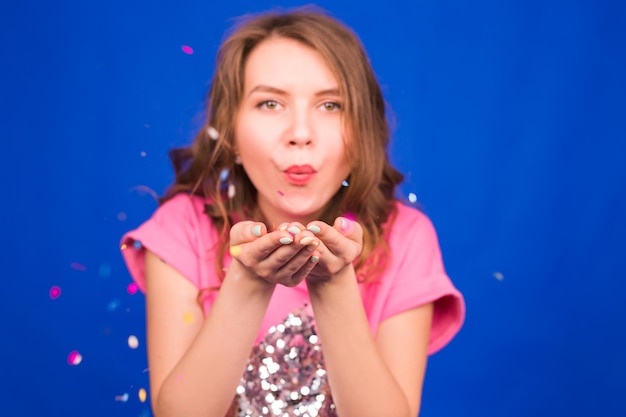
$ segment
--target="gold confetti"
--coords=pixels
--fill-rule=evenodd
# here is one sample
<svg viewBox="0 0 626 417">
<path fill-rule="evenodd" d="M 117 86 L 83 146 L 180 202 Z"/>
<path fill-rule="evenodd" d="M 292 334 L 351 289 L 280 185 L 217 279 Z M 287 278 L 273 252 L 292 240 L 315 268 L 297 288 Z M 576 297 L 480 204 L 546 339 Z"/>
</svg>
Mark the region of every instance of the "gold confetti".
<svg viewBox="0 0 626 417">
<path fill-rule="evenodd" d="M 187 312 L 183 315 L 183 319 L 185 323 L 189 324 L 193 322 L 194 318 L 193 314 L 191 312 Z"/>
<path fill-rule="evenodd" d="M 235 245 L 230 247 L 230 254 L 234 257 L 236 257 L 240 255 L 242 251 L 240 246 L 239 245 Z"/>
<path fill-rule="evenodd" d="M 138 394 L 139 400 L 143 403 L 145 402 L 147 397 L 147 393 L 145 389 L 144 388 L 140 388 L 142 389 L 139 389 Z"/>
</svg>

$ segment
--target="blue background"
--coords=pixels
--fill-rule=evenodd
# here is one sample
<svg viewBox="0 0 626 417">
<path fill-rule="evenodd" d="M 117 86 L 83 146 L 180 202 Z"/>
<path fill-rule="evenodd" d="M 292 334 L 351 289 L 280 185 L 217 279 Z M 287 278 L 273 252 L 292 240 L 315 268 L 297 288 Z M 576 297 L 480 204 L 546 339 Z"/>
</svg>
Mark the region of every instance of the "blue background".
<svg viewBox="0 0 626 417">
<path fill-rule="evenodd" d="M 406 176 L 401 195 L 413 193 L 437 227 L 447 269 L 468 303 L 467 322 L 453 342 L 429 360 L 421 416 L 626 416 L 626 355 L 625 250 L 626 220 L 626 11 L 622 1 L 499 1 L 387 1 L 383 2 L 319 1 L 361 36 L 396 118 L 391 157 Z M 117 246 L 122 234 L 147 219 L 157 205 L 152 194 L 161 194 L 173 178 L 166 152 L 172 147 L 189 143 L 201 120 L 201 105 L 211 76 L 215 51 L 234 16 L 298 3 L 287 1 L 201 1 L 161 2 L 112 0 L 105 2 L 71 0 L 50 2 L 8 1 L 0 5 L 1 179 L 2 303 L 0 415 L 40 416 L 150 416 L 149 405 L 138 400 L 138 389 L 148 387 L 142 294 L 128 294 L 129 278 Z M 78 366 L 69 366 L 66 357 L 75 350 L 84 358 Z M 137 336 L 140 347 L 131 350 L 126 341 L 131 334 Z M 56 300 L 48 294 L 54 285 L 63 291 Z M 193 55 L 182 52 L 182 45 L 192 46 Z"/>
</svg>

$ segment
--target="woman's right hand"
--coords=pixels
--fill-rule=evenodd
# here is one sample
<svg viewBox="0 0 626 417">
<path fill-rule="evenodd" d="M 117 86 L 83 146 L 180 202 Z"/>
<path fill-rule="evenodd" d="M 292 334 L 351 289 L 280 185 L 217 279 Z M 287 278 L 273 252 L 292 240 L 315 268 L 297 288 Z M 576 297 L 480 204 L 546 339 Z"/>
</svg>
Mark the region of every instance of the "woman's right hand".
<svg viewBox="0 0 626 417">
<path fill-rule="evenodd" d="M 319 239 L 302 225 L 298 223 L 283 224 L 277 230 L 269 232 L 263 223 L 248 221 L 244 221 L 234 224 L 230 231 L 230 252 L 234 259 L 252 274 L 272 284 L 280 284 L 291 287 L 298 285 L 311 271 L 317 264 L 320 254 L 316 249 L 320 243 Z"/>
</svg>

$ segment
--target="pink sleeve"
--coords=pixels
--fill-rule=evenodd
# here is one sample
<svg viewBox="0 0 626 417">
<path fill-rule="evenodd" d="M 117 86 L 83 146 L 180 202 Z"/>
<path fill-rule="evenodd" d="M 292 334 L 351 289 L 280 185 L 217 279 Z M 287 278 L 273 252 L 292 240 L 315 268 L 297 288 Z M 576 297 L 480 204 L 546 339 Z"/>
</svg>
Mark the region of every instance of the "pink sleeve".
<svg viewBox="0 0 626 417">
<path fill-rule="evenodd" d="M 392 258 L 389 280 L 381 288 L 384 295 L 384 301 L 380 307 L 379 322 L 407 310 L 429 303 L 434 302 L 434 313 L 427 353 L 432 354 L 444 347 L 459 331 L 463 323 L 465 315 L 465 304 L 462 295 L 454 286 L 444 269 L 436 232 L 430 220 L 423 214 L 411 208 L 401 206 L 390 239 Z"/>
<path fill-rule="evenodd" d="M 145 249 L 150 250 L 165 262 L 173 267 L 197 287 L 201 287 L 202 268 L 199 263 L 201 257 L 199 252 L 203 246 L 198 238 L 199 222 L 208 221 L 207 216 L 203 214 L 204 204 L 202 199 L 184 194 L 179 194 L 166 202 L 155 211 L 150 219 L 143 223 L 138 228 L 127 233 L 121 239 L 122 254 L 133 279 L 141 290 L 145 293 L 145 277 L 144 273 L 145 257 Z"/>
</svg>

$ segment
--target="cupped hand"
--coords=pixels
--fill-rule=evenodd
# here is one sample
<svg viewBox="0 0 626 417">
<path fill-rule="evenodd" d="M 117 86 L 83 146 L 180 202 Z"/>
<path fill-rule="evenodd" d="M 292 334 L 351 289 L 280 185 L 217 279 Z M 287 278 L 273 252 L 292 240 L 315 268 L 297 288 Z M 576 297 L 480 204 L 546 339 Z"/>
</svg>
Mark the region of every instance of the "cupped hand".
<svg viewBox="0 0 626 417">
<path fill-rule="evenodd" d="M 234 259 L 253 275 L 270 283 L 288 286 L 295 286 L 305 279 L 317 264 L 320 255 L 317 249 L 321 242 L 311 231 L 307 231 L 303 225 L 298 223 L 283 224 L 278 230 L 269 232 L 263 223 L 247 221 L 234 224 L 230 231 L 230 252 Z"/>
<path fill-rule="evenodd" d="M 361 253 L 363 244 L 363 230 L 359 223 L 344 217 L 338 217 L 332 226 L 320 221 L 316 221 L 312 222 L 307 225 L 307 230 L 313 233 L 321 242 L 317 249 L 319 253 L 319 261 L 315 267 L 308 275 L 307 281 L 312 282 L 328 281 L 335 275 L 347 267 L 352 267 L 353 263 Z"/>
</svg>

